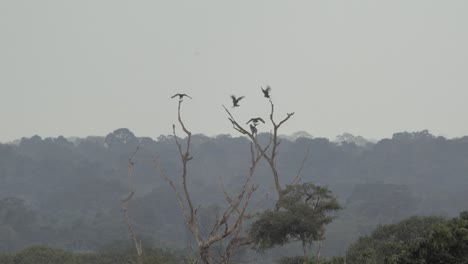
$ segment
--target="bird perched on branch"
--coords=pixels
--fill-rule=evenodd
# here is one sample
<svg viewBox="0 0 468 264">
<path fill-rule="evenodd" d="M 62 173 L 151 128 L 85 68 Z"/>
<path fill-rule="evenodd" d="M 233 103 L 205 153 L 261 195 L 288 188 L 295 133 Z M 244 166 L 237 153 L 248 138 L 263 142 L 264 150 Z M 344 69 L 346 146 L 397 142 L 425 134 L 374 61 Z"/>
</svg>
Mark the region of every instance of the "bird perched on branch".
<svg viewBox="0 0 468 264">
<path fill-rule="evenodd" d="M 269 99 L 270 97 L 271 87 L 269 86 L 267 86 L 264 90 L 262 86 L 261 89 L 263 93 L 265 95 L 263 96 Z"/>
<path fill-rule="evenodd" d="M 250 123 L 251 121 L 255 127 L 256 126 L 257 126 L 259 122 L 265 123 L 265 121 L 260 117 L 256 117 L 258 118 L 251 118 L 246 124 Z"/>
<path fill-rule="evenodd" d="M 251 124 L 250 123 L 250 128 L 252 135 L 256 136 L 258 131 L 256 127 L 257 126 L 255 126 Z"/>
<path fill-rule="evenodd" d="M 236 97 L 233 95 L 231 95 L 231 96 L 233 103 L 233 107 L 238 107 L 239 105 L 238 106 L 239 101 L 245 97 L 245 96 Z"/>
<path fill-rule="evenodd" d="M 185 94 L 178 93 L 174 95 L 170 98 L 173 98 L 177 96 L 179 96 L 179 100 L 183 100 L 183 97 L 187 97 L 191 99 L 192 99 L 189 95 Z"/>
</svg>

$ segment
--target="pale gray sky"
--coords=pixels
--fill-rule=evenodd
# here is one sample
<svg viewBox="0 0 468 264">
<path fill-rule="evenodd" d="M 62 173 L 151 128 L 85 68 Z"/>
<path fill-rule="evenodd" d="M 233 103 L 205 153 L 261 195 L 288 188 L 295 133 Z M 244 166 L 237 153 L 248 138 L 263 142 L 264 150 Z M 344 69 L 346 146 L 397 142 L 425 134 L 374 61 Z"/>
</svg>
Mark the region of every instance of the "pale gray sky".
<svg viewBox="0 0 468 264">
<path fill-rule="evenodd" d="M 389 137 L 395 132 L 428 129 L 434 134 L 454 137 L 468 135 L 468 1 L 403 0 L 399 1 L 330 1 L 127 1 L 107 0 L 45 1 L 0 0 L 0 118 L 1 122 L 0 141 L 5 142 L 25 136 L 73 136 L 104 135 L 120 127 L 127 127 L 137 135 L 154 137 L 171 132 L 171 124 L 175 122 L 177 101 L 168 98 L 176 92 L 186 92 L 194 98 L 183 103 L 187 124 L 193 132 L 211 135 L 233 132 L 221 104 L 230 105 L 230 94 L 247 95 L 233 114 L 240 120 L 247 120 L 252 116 L 267 116 L 268 104 L 261 95 L 260 86 L 271 85 L 278 116 L 294 111 L 297 115 L 284 127 L 283 134 L 304 130 L 315 136 L 333 137 L 346 131 L 369 138 Z"/>
</svg>

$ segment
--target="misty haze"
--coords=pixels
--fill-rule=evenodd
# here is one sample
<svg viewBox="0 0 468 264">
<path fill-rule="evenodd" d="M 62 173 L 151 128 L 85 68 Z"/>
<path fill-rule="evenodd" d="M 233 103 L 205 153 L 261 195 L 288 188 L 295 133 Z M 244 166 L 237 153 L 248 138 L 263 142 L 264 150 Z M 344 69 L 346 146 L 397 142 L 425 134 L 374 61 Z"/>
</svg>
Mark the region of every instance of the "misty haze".
<svg viewBox="0 0 468 264">
<path fill-rule="evenodd" d="M 468 263 L 468 103 L 468 30 L 468 1 L 409 1 L 373 2 L 351 1 L 251 1 L 247 2 L 187 1 L 43 1 L 0 1 L 0 91 L 3 99 L 0 105 L 0 264 L 238 264 L 242 263 L 313 264 L 377 264 Z"/>
</svg>

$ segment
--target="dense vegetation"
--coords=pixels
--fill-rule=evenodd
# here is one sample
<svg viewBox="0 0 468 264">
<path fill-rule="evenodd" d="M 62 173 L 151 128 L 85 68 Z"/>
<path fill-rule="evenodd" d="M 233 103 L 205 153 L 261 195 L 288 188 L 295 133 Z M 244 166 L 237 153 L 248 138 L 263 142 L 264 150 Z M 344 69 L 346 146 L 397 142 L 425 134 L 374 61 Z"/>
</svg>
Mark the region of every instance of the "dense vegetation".
<svg viewBox="0 0 468 264">
<path fill-rule="evenodd" d="M 159 157 L 167 172 L 178 172 L 177 154 L 172 137 L 160 137 L 156 140 L 145 137 L 137 137 L 127 129 L 120 129 L 104 137 L 95 137 L 67 139 L 63 137 L 43 139 L 37 136 L 22 139 L 14 144 L 0 144 L 0 252 L 13 252 L 37 244 L 74 251 L 92 251 L 103 252 L 124 250 L 131 246 L 121 212 L 120 202 L 128 193 L 128 180 L 127 169 L 128 159 L 138 144 L 142 149 L 135 158 L 135 173 L 136 197 L 130 208 L 136 230 L 147 247 L 184 248 L 190 244 L 191 238 L 186 230 L 173 194 L 158 176 L 150 161 L 151 154 L 164 153 Z M 322 256 L 344 255 L 349 245 L 361 236 L 370 235 L 376 226 L 395 223 L 413 215 L 433 215 L 452 217 L 467 209 L 468 191 L 468 137 L 449 139 L 434 136 L 426 131 L 412 133 L 395 133 L 392 138 L 373 143 L 350 135 L 341 136 L 338 143 L 322 138 L 285 138 L 281 141 L 278 163 L 280 174 L 291 178 L 281 180 L 286 184 L 294 178 L 309 147 L 310 153 L 302 172 L 303 181 L 329 187 L 344 207 L 325 231 L 326 240 L 321 246 Z M 245 154 L 249 144 L 246 138 L 223 135 L 212 138 L 195 134 L 192 139 L 194 160 L 190 165 L 190 176 L 192 195 L 203 204 L 198 213 L 208 222 L 224 198 L 219 189 L 219 175 L 223 178 L 226 187 L 233 190 L 238 188 L 239 178 L 248 167 L 248 159 Z M 266 165 L 261 163 L 253 180 L 262 185 L 258 192 L 268 193 L 273 185 Z M 266 252 L 268 257 L 276 258 L 303 254 L 300 244 Z M 440 233 L 431 233 L 434 239 L 444 236 L 451 227 L 439 227 Z M 423 245 L 430 252 L 431 242 Z M 268 138 L 268 134 L 259 134 L 259 138 Z M 245 250 L 239 257 L 251 254 Z M 358 247 L 355 243 L 350 249 Z"/>
<path fill-rule="evenodd" d="M 124 264 L 133 263 L 136 254 L 132 252 L 88 253 L 73 253 L 58 249 L 41 246 L 33 246 L 13 254 L 0 254 L 0 263 L 5 264 Z M 145 252 L 144 259 L 145 263 L 158 264 L 172 264 L 181 263 L 185 258 L 182 254 L 155 249 L 146 249 Z"/>
<path fill-rule="evenodd" d="M 440 263 L 463 264 L 468 263 L 468 211 L 464 211 L 459 216 L 449 220 L 439 217 L 412 217 L 395 224 L 378 226 L 370 235 L 361 237 L 347 249 L 345 256 L 319 259 L 314 256 L 306 256 L 284 257 L 277 260 L 277 264 L 381 264 L 419 264 L 423 263 L 432 264 Z M 0 254 L 0 263 L 7 264 L 118 264 L 133 263 L 136 257 L 135 251 L 122 250 L 96 253 L 74 253 L 42 246 L 35 246 L 16 253 L 6 253 Z M 191 257 L 181 252 L 173 252 L 157 249 L 145 248 L 144 263 L 159 264 L 191 263 Z"/>
<path fill-rule="evenodd" d="M 446 220 L 436 217 L 412 217 L 397 224 L 381 226 L 374 230 L 371 235 L 362 237 L 356 242 L 351 245 L 347 252 L 346 257 L 347 263 L 354 264 L 369 264 L 378 263 L 401 264 L 434 263 L 448 263 L 457 264 L 468 263 L 468 211 L 459 214 L 461 215 L 450 220 Z"/>
</svg>

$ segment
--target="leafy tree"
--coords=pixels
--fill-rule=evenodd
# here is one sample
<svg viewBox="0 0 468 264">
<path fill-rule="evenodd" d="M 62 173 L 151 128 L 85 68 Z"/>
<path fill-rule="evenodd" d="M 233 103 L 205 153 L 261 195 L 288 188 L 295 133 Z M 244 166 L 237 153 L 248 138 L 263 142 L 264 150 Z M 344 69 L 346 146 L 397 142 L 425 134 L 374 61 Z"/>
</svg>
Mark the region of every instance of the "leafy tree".
<svg viewBox="0 0 468 264">
<path fill-rule="evenodd" d="M 414 244 L 407 256 L 404 256 L 397 262 L 403 264 L 417 264 L 424 263 L 433 264 L 440 263 L 463 264 L 468 263 L 468 211 L 460 213 L 460 216 L 448 221 L 435 224 L 432 229 L 429 235 L 421 242 Z"/>
<path fill-rule="evenodd" d="M 312 181 L 318 185 L 327 184 L 334 194 L 342 198 L 352 196 L 345 208 L 327 228 L 326 239 L 322 244 L 322 255 L 345 254 L 347 246 L 361 235 L 368 235 L 379 224 L 389 224 L 414 214 L 454 216 L 466 208 L 466 173 L 468 169 L 468 137 L 452 138 L 435 137 L 422 132 L 415 132 L 369 144 L 364 148 L 352 143 L 337 144 L 322 138 L 299 138 L 294 141 L 281 137 L 276 161 L 281 187 L 294 177 L 306 151 L 310 146 L 310 154 L 304 164 L 302 173 L 304 182 Z M 105 136 L 78 139 L 62 138 L 41 138 L 37 136 L 19 141 L 14 144 L 0 144 L 0 198 L 15 197 L 23 199 L 27 208 L 35 212 L 33 217 L 16 217 L 22 212 L 9 209 L 0 212 L 3 220 L 0 224 L 0 251 L 15 251 L 34 244 L 45 244 L 73 250 L 96 250 L 114 240 L 128 239 L 117 200 L 123 198 L 125 191 L 121 186 L 128 184 L 126 161 L 138 143 L 118 143 L 111 147 L 106 147 Z M 190 166 L 189 185 L 191 197 L 203 205 L 198 211 L 203 226 L 207 224 L 205 212 L 215 218 L 215 211 L 206 212 L 204 205 L 222 205 L 225 201 L 219 190 L 218 176 L 225 180 L 226 192 L 233 193 L 241 188 L 242 168 L 248 168 L 249 162 L 245 155 L 250 139 L 246 136 L 221 136 L 209 138 L 193 134 L 191 148 L 194 159 Z M 135 181 L 138 193 L 135 197 L 136 206 L 130 209 L 138 233 L 147 235 L 150 245 L 185 246 L 191 235 L 184 225 L 174 194 L 159 191 L 163 188 L 171 192 L 159 177 L 151 177 L 155 171 L 150 161 L 138 158 Z M 131 142 L 139 142 L 145 150 L 162 154 L 159 160 L 169 176 L 177 175 L 180 169 L 174 135 L 153 141 L 139 137 Z M 273 184 L 269 163 L 261 161 L 252 180 L 261 186 L 253 196 L 253 204 L 260 200 L 269 189 L 263 187 Z M 260 133 L 264 131 L 273 131 L 267 116 L 262 116 L 267 124 L 259 124 L 257 139 L 262 148 L 267 146 L 273 133 Z M 285 255 L 297 249 L 294 244 L 277 251 L 269 251 L 270 255 Z M 246 124 L 240 112 L 236 110 L 240 124 Z M 263 203 L 273 208 L 276 200 Z M 150 195 L 154 187 L 159 195 Z M 368 182 L 364 185 L 353 191 L 353 187 Z M 266 153 L 270 156 L 272 144 Z M 172 199 L 172 203 L 165 202 Z"/>
<path fill-rule="evenodd" d="M 430 233 L 433 225 L 439 223 L 443 223 L 444 219 L 437 217 L 412 217 L 396 224 L 380 226 L 374 230 L 370 236 L 361 237 L 359 240 L 350 246 L 346 254 L 347 263 L 354 264 L 362 264 L 393 263 L 406 254 L 412 245 L 424 240 L 426 236 Z"/>
<path fill-rule="evenodd" d="M 302 183 L 304 184 L 289 185 L 284 189 L 282 197 L 278 202 L 278 210 L 267 210 L 259 214 L 258 219 L 252 225 L 250 229 L 250 234 L 254 240 L 256 247 L 260 250 L 264 250 L 276 246 L 280 246 L 295 240 L 302 242 L 304 254 L 307 255 L 307 248 L 311 249 L 312 242 L 324 239 L 325 226 L 332 221 L 333 217 L 329 214 L 341 208 L 337 200 L 326 187 L 317 186 L 311 183 Z"/>
<path fill-rule="evenodd" d="M 135 136 L 129 129 L 125 128 L 120 128 L 111 133 L 106 136 L 105 141 L 108 147 L 115 147 L 128 144 L 132 146 L 138 144 L 138 140 Z"/>
<path fill-rule="evenodd" d="M 292 184 L 284 188 L 280 181 L 280 172 L 277 167 L 276 162 L 278 156 L 279 146 L 281 141 L 278 136 L 279 128 L 293 116 L 295 112 L 289 113 L 281 121 L 277 122 L 274 117 L 274 105 L 271 99 L 268 99 L 271 107 L 269 118 L 272 126 L 272 131 L 269 137 L 262 137 L 261 133 L 257 138 L 257 128 L 250 126 L 250 132 L 240 124 L 229 111 L 224 107 L 229 116 L 228 120 L 232 123 L 234 129 L 243 135 L 247 136 L 269 166 L 278 198 L 274 211 L 267 210 L 260 214 L 258 218 L 251 226 L 249 233 L 253 243 L 258 249 L 263 250 L 270 248 L 276 245 L 283 245 L 292 240 L 301 240 L 305 256 L 307 253 L 307 245 L 310 249 L 313 241 L 324 239 L 324 226 L 331 222 L 332 218 L 326 216 L 325 212 L 338 210 L 340 207 L 336 199 L 327 188 L 320 187 L 309 183 L 301 184 L 297 184 L 301 179 L 301 173 L 305 163 L 309 154 L 309 147 L 295 178 L 291 179 Z M 320 246 L 317 255 L 318 257 L 320 253 Z"/>
</svg>

